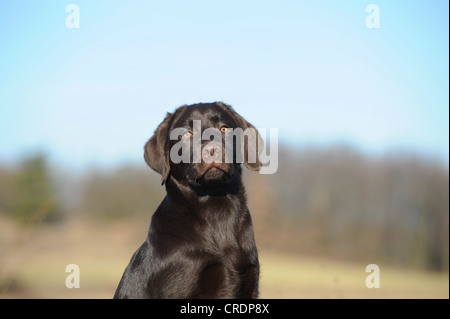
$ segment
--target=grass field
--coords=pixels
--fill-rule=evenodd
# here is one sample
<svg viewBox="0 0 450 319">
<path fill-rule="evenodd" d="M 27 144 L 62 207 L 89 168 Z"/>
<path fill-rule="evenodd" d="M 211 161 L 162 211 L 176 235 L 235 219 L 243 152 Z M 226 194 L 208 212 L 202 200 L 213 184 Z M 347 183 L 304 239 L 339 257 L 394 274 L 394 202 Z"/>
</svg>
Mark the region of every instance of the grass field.
<svg viewBox="0 0 450 319">
<path fill-rule="evenodd" d="M 118 223 L 105 225 L 74 221 L 54 226 L 43 226 L 24 235 L 16 229 L 14 225 L 2 220 L 0 231 L 0 298 L 111 298 L 123 272 L 133 252 L 145 238 L 148 225 L 142 222 Z M 421 271 L 406 270 L 387 267 L 380 265 L 380 288 L 368 289 L 365 285 L 366 278 L 369 274 L 365 272 L 366 265 L 362 264 L 303 257 L 272 252 L 260 249 L 261 275 L 260 298 L 449 298 L 449 274 L 439 274 Z M 68 289 L 65 285 L 67 274 L 65 270 L 67 264 L 77 264 L 80 268 L 80 288 Z"/>
</svg>

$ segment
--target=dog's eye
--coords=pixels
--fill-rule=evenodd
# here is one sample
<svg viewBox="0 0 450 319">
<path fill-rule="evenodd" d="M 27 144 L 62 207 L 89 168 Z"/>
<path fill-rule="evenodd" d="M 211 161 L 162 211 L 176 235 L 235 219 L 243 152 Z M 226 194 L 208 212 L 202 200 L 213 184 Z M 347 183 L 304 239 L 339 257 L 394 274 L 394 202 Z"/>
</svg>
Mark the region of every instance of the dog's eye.
<svg viewBox="0 0 450 319">
<path fill-rule="evenodd" d="M 220 129 L 221 132 L 224 133 L 228 132 L 229 130 L 229 128 L 225 126 L 222 126 Z"/>
<path fill-rule="evenodd" d="M 186 138 L 190 138 L 192 134 L 192 133 L 188 131 L 184 134 L 183 135 L 182 137 L 188 139 Z"/>
</svg>

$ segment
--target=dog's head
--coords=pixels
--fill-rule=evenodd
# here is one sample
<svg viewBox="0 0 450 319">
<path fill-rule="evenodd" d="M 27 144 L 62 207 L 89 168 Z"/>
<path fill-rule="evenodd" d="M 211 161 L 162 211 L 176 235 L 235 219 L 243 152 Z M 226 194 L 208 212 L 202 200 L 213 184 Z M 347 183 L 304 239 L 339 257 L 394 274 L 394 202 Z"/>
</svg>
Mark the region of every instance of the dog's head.
<svg viewBox="0 0 450 319">
<path fill-rule="evenodd" d="M 148 165 L 162 176 L 162 185 L 170 176 L 180 182 L 195 187 L 220 187 L 232 181 L 241 174 L 240 164 L 242 163 L 251 170 L 258 170 L 261 166 L 259 158 L 259 152 L 262 147 L 262 140 L 255 127 L 244 119 L 230 106 L 220 102 L 180 106 L 172 113 L 168 113 L 144 147 L 144 157 Z"/>
</svg>

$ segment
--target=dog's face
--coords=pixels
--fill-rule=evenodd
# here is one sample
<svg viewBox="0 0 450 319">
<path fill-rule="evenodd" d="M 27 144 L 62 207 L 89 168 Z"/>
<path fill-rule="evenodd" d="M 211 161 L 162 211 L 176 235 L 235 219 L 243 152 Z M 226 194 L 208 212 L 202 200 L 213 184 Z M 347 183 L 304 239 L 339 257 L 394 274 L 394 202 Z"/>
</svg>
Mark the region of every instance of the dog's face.
<svg viewBox="0 0 450 319">
<path fill-rule="evenodd" d="M 241 161 L 248 168 L 252 170 L 258 170 L 261 165 L 258 155 L 258 151 L 261 147 L 261 139 L 254 126 L 245 120 L 228 105 L 220 102 L 180 106 L 172 113 L 167 113 L 166 117 L 156 130 L 154 134 L 145 145 L 144 156 L 148 165 L 162 176 L 163 185 L 169 176 L 184 184 L 199 188 L 215 188 L 223 186 L 231 182 L 241 174 Z M 246 133 L 247 139 L 244 139 L 242 132 Z M 183 161 L 179 159 L 184 154 Z"/>
</svg>

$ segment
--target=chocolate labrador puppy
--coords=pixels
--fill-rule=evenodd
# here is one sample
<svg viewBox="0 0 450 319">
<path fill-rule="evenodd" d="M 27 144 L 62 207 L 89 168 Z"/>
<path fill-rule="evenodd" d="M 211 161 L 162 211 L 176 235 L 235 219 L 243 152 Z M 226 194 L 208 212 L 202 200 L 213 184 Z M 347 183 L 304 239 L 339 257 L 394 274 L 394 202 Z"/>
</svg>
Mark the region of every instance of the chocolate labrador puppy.
<svg viewBox="0 0 450 319">
<path fill-rule="evenodd" d="M 115 294 L 114 298 L 258 298 L 259 264 L 251 217 L 247 207 L 245 191 L 241 178 L 241 162 L 250 170 L 259 170 L 261 164 L 258 156 L 261 140 L 254 126 L 245 120 L 228 105 L 218 102 L 180 106 L 172 113 L 168 113 L 144 147 L 144 156 L 148 165 L 162 176 L 162 181 L 168 193 L 153 215 L 147 239 L 134 254 L 122 277 Z M 253 132 L 249 134 L 229 134 L 229 132 Z"/>
</svg>

